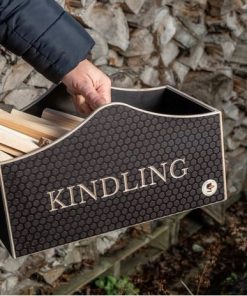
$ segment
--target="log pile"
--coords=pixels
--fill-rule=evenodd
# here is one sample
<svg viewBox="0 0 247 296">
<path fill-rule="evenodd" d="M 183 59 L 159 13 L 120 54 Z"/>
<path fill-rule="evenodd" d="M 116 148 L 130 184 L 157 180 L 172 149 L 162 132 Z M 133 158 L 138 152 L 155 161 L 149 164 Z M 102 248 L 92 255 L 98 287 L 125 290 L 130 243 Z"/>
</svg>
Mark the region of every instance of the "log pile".
<svg viewBox="0 0 247 296">
<path fill-rule="evenodd" d="M 63 3 L 73 16 L 86 27 L 89 33 L 95 38 L 96 44 L 91 53 L 91 58 L 94 63 L 111 77 L 113 86 L 131 88 L 155 87 L 166 84 L 172 85 L 197 98 L 223 111 L 224 119 L 225 144 L 227 152 L 227 166 L 231 168 L 231 173 L 228 174 L 229 194 L 236 194 L 242 189 L 247 173 L 247 88 L 246 84 L 247 70 L 247 3 L 243 0 L 222 0 L 218 1 L 208 0 L 185 1 L 165 0 L 161 1 L 151 0 L 114 0 L 104 1 L 86 0 L 82 1 L 76 0 Z"/>
<path fill-rule="evenodd" d="M 224 126 L 228 181 L 228 188 L 230 195 L 239 193 L 243 188 L 247 170 L 247 29 L 247 4 L 246 0 L 136 0 L 58 0 L 80 23 L 84 25 L 96 42 L 96 46 L 92 50 L 90 58 L 99 68 L 110 76 L 114 86 L 132 88 L 154 87 L 165 84 L 170 84 L 222 110 L 224 115 Z M 112 248 L 121 231 L 90 240 L 84 241 L 15 260 L 11 259 L 4 248 L 0 248 L 0 262 L 1 268 L 0 279 L 1 285 L 0 289 L 2 294 L 13 293 L 18 294 L 21 290 L 25 294 L 38 290 L 39 285 L 44 282 L 48 285 L 55 285 L 57 278 L 66 270 L 77 264 L 85 263 Z M 0 101 L 11 104 L 20 109 L 35 99 L 50 87 L 51 83 L 45 79 L 19 58 L 1 48 L 0 63 Z M 36 281 L 38 277 L 42 277 L 42 281 Z M 7 156 L 1 153 L 0 158 Z M 34 274 L 33 280 L 28 279 Z M 47 116 L 44 120 L 51 120 Z"/>
</svg>

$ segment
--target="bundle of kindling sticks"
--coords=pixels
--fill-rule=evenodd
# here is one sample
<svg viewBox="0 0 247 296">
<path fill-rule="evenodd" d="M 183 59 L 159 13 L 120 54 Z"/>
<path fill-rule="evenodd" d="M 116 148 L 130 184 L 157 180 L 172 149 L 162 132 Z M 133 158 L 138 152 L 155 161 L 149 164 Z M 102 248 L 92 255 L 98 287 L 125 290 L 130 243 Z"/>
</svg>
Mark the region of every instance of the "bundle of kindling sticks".
<svg viewBox="0 0 247 296">
<path fill-rule="evenodd" d="M 80 124 L 85 119 L 73 115 L 47 108 L 43 112 L 41 117 L 37 117 L 21 111 L 14 109 L 10 112 L 0 109 L 0 162 L 6 161 L 38 149 L 48 144 L 57 139 Z"/>
</svg>

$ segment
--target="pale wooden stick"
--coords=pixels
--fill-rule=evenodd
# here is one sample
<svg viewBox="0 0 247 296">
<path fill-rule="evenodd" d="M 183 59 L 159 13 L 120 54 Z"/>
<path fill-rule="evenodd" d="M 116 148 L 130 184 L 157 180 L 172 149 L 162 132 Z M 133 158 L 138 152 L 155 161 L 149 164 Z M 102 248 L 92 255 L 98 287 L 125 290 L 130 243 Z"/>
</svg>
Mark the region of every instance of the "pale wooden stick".
<svg viewBox="0 0 247 296">
<path fill-rule="evenodd" d="M 17 157 L 23 155 L 24 153 L 20 151 L 7 146 L 2 144 L 0 144 L 0 151 L 4 152 L 11 155 L 12 156 Z"/>
<path fill-rule="evenodd" d="M 45 137 L 51 139 L 56 139 L 60 137 L 66 133 L 67 131 L 66 129 L 59 127 L 52 127 L 29 121 L 24 119 L 16 118 L 12 115 L 7 112 L 0 110 L 0 124 L 1 124 L 6 127 L 13 129 L 24 134 L 32 137 L 36 139 L 40 139 L 41 137 Z"/>
<path fill-rule="evenodd" d="M 6 161 L 12 159 L 14 158 L 10 155 L 4 152 L 0 151 L 0 162 Z"/>
<path fill-rule="evenodd" d="M 45 108 L 42 114 L 42 118 L 53 122 L 56 124 L 65 128 L 72 129 L 79 125 L 84 119 L 76 116 L 59 111 L 48 108 Z"/>
<path fill-rule="evenodd" d="M 16 132 L 14 133 L 9 129 L 3 128 L 0 125 L 0 144 L 7 146 L 20 151 L 24 153 L 27 153 L 36 149 L 39 148 L 39 147 L 36 140 L 29 139 L 22 136 L 23 135 L 18 136 Z"/>
<path fill-rule="evenodd" d="M 36 116 L 20 111 L 16 109 L 12 109 L 11 114 L 12 115 L 16 118 L 27 120 L 31 122 L 33 122 L 38 123 L 43 125 L 57 128 L 58 126 L 53 122 L 40 117 Z"/>
<path fill-rule="evenodd" d="M 0 125 L 0 130 L 2 130 L 10 134 L 14 137 L 18 137 L 16 138 L 20 137 L 25 139 L 26 140 L 31 141 L 37 143 L 38 141 L 34 138 L 24 134 L 13 129 L 11 129 L 2 125 Z"/>
</svg>

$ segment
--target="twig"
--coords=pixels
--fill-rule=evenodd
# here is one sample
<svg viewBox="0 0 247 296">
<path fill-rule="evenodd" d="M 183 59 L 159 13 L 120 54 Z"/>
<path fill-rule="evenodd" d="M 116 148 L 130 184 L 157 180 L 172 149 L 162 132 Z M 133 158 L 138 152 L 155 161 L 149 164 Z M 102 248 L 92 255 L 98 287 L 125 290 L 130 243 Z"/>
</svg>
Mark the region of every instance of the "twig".
<svg viewBox="0 0 247 296">
<path fill-rule="evenodd" d="M 205 273 L 207 266 L 207 262 L 204 267 L 201 275 L 199 281 L 197 289 L 197 295 L 198 295 L 201 285 L 202 280 Z"/>
<path fill-rule="evenodd" d="M 187 285 L 185 284 L 183 280 L 180 280 L 180 281 L 182 284 L 186 289 L 190 295 L 194 295 Z"/>
</svg>

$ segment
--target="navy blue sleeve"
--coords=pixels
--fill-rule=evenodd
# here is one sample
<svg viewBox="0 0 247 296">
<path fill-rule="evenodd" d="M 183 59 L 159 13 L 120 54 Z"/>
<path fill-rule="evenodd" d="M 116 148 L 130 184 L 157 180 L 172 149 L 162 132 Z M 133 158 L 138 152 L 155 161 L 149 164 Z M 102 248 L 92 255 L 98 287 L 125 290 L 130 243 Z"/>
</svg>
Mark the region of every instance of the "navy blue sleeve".
<svg viewBox="0 0 247 296">
<path fill-rule="evenodd" d="M 0 43 L 15 54 L 21 56 L 37 70 L 50 80 L 57 83 L 71 70 L 81 61 L 85 59 L 93 46 L 94 42 L 90 36 L 74 18 L 64 11 L 62 7 L 57 4 L 54 0 L 0 0 Z"/>
</svg>

